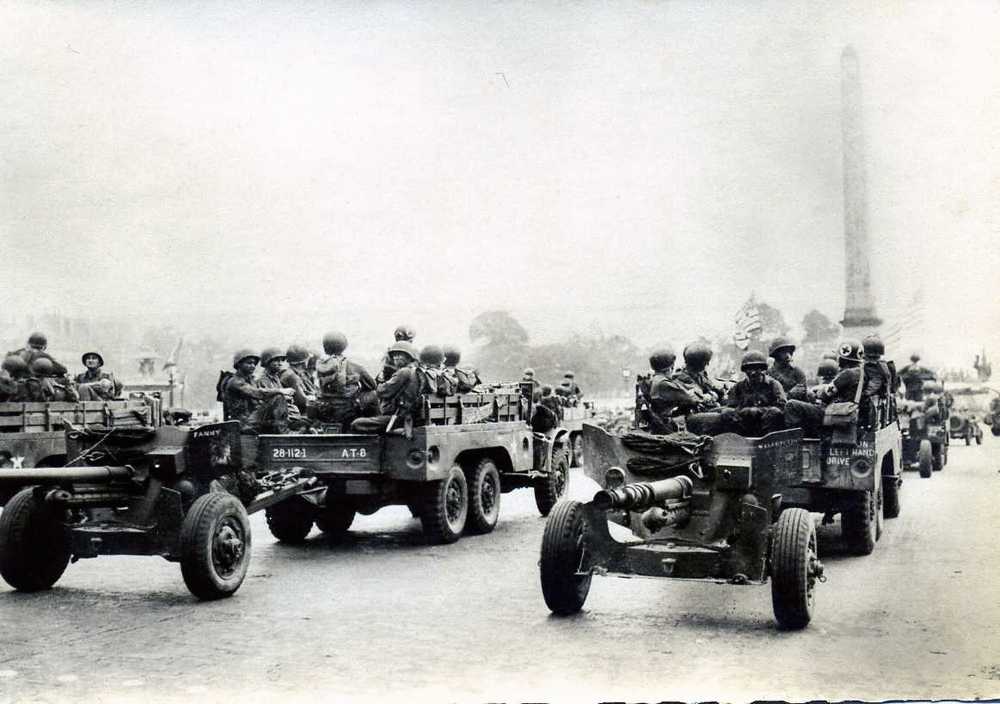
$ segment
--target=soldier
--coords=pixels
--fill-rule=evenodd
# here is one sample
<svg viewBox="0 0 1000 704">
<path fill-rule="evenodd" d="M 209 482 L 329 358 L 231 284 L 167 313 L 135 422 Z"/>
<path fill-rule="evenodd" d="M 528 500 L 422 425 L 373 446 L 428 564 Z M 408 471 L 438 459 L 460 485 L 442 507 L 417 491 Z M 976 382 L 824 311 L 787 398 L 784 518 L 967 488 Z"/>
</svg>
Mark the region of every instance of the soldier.
<svg viewBox="0 0 1000 704">
<path fill-rule="evenodd" d="M 884 351 L 884 344 L 877 335 L 869 335 L 862 342 L 864 358 L 864 387 L 862 393 L 863 397 L 881 396 L 887 397 L 892 386 L 894 377 L 889 366 L 882 358 Z"/>
<path fill-rule="evenodd" d="M 26 382 L 29 401 L 78 401 L 79 397 L 68 378 L 64 375 L 59 375 L 51 359 L 44 357 L 38 357 L 30 365 L 31 376 Z M 112 389 L 110 381 L 99 382 Z"/>
<path fill-rule="evenodd" d="M 903 367 L 899 372 L 899 377 L 905 388 L 905 398 L 908 400 L 919 401 L 923 401 L 923 381 L 932 381 L 936 379 L 935 374 L 923 365 L 919 364 L 921 357 L 919 353 L 915 352 L 910 355 L 911 363 Z"/>
<path fill-rule="evenodd" d="M 570 387 L 570 395 L 578 401 L 582 398 L 583 394 L 581 388 L 575 383 L 575 374 L 571 371 L 564 373 L 564 378 Z"/>
<path fill-rule="evenodd" d="M 535 373 L 533 368 L 525 368 L 522 375 L 521 383 L 524 384 L 530 383 L 532 386 L 532 399 L 535 404 L 540 400 L 540 383 L 535 378 Z"/>
<path fill-rule="evenodd" d="M 667 434 L 675 432 L 678 428 L 672 417 L 678 407 L 678 401 L 686 400 L 687 395 L 683 388 L 672 380 L 676 355 L 672 348 L 665 347 L 653 351 L 649 359 L 652 375 L 648 382 L 640 382 L 641 393 L 648 399 L 648 412 L 646 416 L 650 432 L 657 434 Z"/>
<path fill-rule="evenodd" d="M 289 431 L 288 409 L 293 393 L 292 389 L 278 388 L 262 388 L 255 383 L 253 378 L 260 356 L 248 349 L 238 351 L 233 357 L 233 366 L 237 372 L 225 382 L 223 390 L 224 402 L 224 415 L 227 420 L 236 420 L 240 422 L 242 430 L 257 433 L 267 432 L 284 433 Z"/>
<path fill-rule="evenodd" d="M 769 356 L 773 358 L 774 362 L 768 371 L 769 376 L 778 381 L 782 386 L 789 398 L 804 399 L 806 394 L 806 377 L 803 371 L 790 363 L 796 347 L 788 338 L 778 337 L 773 340 L 769 348 Z"/>
<path fill-rule="evenodd" d="M 375 380 L 379 384 L 391 378 L 395 370 L 392 365 L 391 360 L 391 354 L 388 349 L 382 360 L 382 368 Z M 410 326 L 406 324 L 401 324 L 395 328 L 393 335 L 396 343 L 403 341 L 412 343 L 415 337 L 415 330 Z"/>
<path fill-rule="evenodd" d="M 474 392 L 481 383 L 477 371 L 471 367 L 458 367 L 461 357 L 460 349 L 452 346 L 445 346 L 443 350 L 444 358 L 444 366 L 443 373 L 451 382 L 457 393 L 465 393 Z"/>
<path fill-rule="evenodd" d="M 282 370 L 279 378 L 282 386 L 293 390 L 293 400 L 302 415 L 308 415 L 310 405 L 315 403 L 317 396 L 317 384 L 307 367 L 310 355 L 309 351 L 301 344 L 291 344 L 286 351 L 287 367 Z"/>
<path fill-rule="evenodd" d="M 831 383 L 838 372 L 838 365 L 836 361 L 824 357 L 819 364 L 817 372 L 817 376 L 819 384 L 827 384 Z"/>
<path fill-rule="evenodd" d="M 364 367 L 346 358 L 343 353 L 348 345 L 348 340 L 344 334 L 338 331 L 330 331 L 323 337 L 323 347 L 326 354 L 317 364 L 319 394 L 316 406 L 317 417 L 323 422 L 340 424 L 343 429 L 349 428 L 352 422 L 360 417 L 374 413 L 376 383 Z"/>
<path fill-rule="evenodd" d="M 421 382 L 421 393 L 437 395 L 443 397 L 453 394 L 455 387 L 447 376 L 443 374 L 442 366 L 444 358 L 441 348 L 435 345 L 427 345 L 420 351 L 418 368 L 420 372 Z"/>
<path fill-rule="evenodd" d="M 26 382 L 30 374 L 30 369 L 21 357 L 16 355 L 9 355 L 4 360 L 0 369 L 0 401 L 24 402 L 28 400 L 28 391 Z"/>
<path fill-rule="evenodd" d="M 710 435 L 720 432 L 722 425 L 720 411 L 720 401 L 725 395 L 724 390 L 710 378 L 706 370 L 712 356 L 712 350 L 706 342 L 697 341 L 687 345 L 682 353 L 686 366 L 673 374 L 672 379 L 682 390 L 683 396 L 677 400 L 675 413 L 684 413 L 687 427 L 693 433 Z"/>
<path fill-rule="evenodd" d="M 309 423 L 295 402 L 295 389 L 287 386 L 282 382 L 282 375 L 287 369 L 287 359 L 285 353 L 277 347 L 269 347 L 262 351 L 260 361 L 262 373 L 256 382 L 257 386 L 262 389 L 279 390 L 285 392 L 290 401 L 287 405 L 287 412 L 289 429 L 293 431 L 301 430 L 309 427 Z"/>
<path fill-rule="evenodd" d="M 727 404 L 733 408 L 735 412 L 722 411 L 727 425 L 735 426 L 740 434 L 748 436 L 760 436 L 783 428 L 783 412 L 787 399 L 782 385 L 767 374 L 768 364 L 763 352 L 749 351 L 743 355 L 741 362 L 741 370 L 747 376 L 731 388 Z"/>
<path fill-rule="evenodd" d="M 375 433 L 383 432 L 403 426 L 409 431 L 420 395 L 420 380 L 417 371 L 417 361 L 418 355 L 414 346 L 403 339 L 388 349 L 390 361 L 395 371 L 390 379 L 379 384 L 376 390 L 379 406 L 379 415 L 374 417 L 357 418 L 351 425 L 351 429 L 358 432 Z"/>
<path fill-rule="evenodd" d="M 77 375 L 75 379 L 79 395 L 80 401 L 108 400 L 120 398 L 122 391 L 122 385 L 111 372 L 103 370 L 104 361 L 102 355 L 98 352 L 86 352 L 81 356 L 81 361 L 85 368 L 83 372 Z M 100 383 L 104 381 L 109 383 Z"/>
<path fill-rule="evenodd" d="M 568 407 L 572 407 L 577 405 L 576 397 L 572 393 L 573 386 L 569 379 L 564 379 L 555 390 L 556 397 L 563 406 Z"/>
<path fill-rule="evenodd" d="M 29 369 L 32 363 L 39 358 L 48 358 L 53 364 L 53 369 L 57 376 L 68 375 L 68 370 L 54 359 L 47 351 L 47 338 L 42 332 L 34 332 L 29 336 L 26 347 L 20 349 L 7 354 L 10 355 L 17 355 L 25 362 Z"/>
<path fill-rule="evenodd" d="M 840 370 L 829 386 L 825 388 L 814 403 L 792 399 L 788 401 L 785 407 L 785 426 L 789 428 L 801 427 L 806 437 L 818 437 L 822 427 L 826 404 L 833 402 L 846 402 L 855 400 L 858 385 L 861 379 L 862 346 L 857 340 L 844 340 L 840 346 L 838 363 Z"/>
<path fill-rule="evenodd" d="M 553 388 L 549 385 L 541 385 L 539 402 L 533 405 L 533 410 L 530 424 L 534 432 L 547 433 L 558 426 L 563 417 L 563 408 L 553 393 Z"/>
</svg>

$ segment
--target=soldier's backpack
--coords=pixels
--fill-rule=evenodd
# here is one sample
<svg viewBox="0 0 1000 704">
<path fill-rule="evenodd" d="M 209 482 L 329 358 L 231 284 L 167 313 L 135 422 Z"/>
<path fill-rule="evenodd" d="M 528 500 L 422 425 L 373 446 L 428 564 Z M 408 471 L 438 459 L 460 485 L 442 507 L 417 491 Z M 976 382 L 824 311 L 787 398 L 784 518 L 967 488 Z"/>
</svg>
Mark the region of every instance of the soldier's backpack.
<svg viewBox="0 0 1000 704">
<path fill-rule="evenodd" d="M 466 393 L 471 392 L 481 383 L 477 371 L 473 368 L 459 368 L 455 367 L 455 375 L 457 379 L 457 393 Z"/>
<path fill-rule="evenodd" d="M 225 393 L 226 387 L 235 374 L 231 371 L 220 370 L 219 376 L 216 387 L 217 394 L 216 401 L 221 402 L 225 402 Z"/>
<path fill-rule="evenodd" d="M 317 364 L 317 372 L 320 390 L 324 395 L 337 397 L 344 396 L 348 381 L 346 356 L 331 356 L 321 359 Z"/>
</svg>

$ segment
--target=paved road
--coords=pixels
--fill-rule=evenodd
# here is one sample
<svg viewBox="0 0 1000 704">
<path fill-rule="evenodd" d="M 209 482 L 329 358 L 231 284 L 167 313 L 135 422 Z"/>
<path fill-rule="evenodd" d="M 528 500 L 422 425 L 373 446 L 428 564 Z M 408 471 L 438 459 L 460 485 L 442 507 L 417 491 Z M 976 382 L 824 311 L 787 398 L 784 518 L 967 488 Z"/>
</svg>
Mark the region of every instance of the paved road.
<svg viewBox="0 0 1000 704">
<path fill-rule="evenodd" d="M 251 576 L 231 600 L 201 605 L 188 595 L 176 566 L 155 558 L 103 558 L 74 564 L 51 592 L 24 596 L 0 585 L 0 704 L 10 701 L 134 701 L 315 699 L 317 691 L 374 700 L 539 701 L 786 698 L 791 699 L 1000 697 L 1000 609 L 993 580 L 999 568 L 1000 440 L 987 436 L 983 447 L 954 447 L 948 467 L 928 481 L 906 473 L 901 517 L 890 522 L 873 555 L 861 558 L 842 555 L 836 525 L 820 530 L 821 552 L 830 581 L 819 586 L 817 616 L 805 632 L 781 632 L 773 625 L 769 588 L 708 585 L 665 580 L 596 578 L 583 614 L 565 619 L 549 616 L 538 587 L 537 554 L 544 523 L 535 510 L 530 490 L 506 495 L 500 525 L 493 535 L 467 538 L 452 546 L 427 546 L 405 508 L 359 518 L 348 543 L 330 548 L 317 532 L 303 548 L 276 544 L 257 515 Z M 574 473 L 572 494 L 589 499 L 595 485 Z"/>
</svg>

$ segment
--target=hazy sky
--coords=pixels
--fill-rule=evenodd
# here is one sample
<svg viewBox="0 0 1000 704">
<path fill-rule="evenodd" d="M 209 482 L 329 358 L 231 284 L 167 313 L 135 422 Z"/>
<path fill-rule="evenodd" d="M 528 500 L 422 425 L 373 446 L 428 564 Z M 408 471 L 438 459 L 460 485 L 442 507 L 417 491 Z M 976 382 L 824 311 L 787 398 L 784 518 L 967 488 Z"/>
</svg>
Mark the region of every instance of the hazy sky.
<svg viewBox="0 0 1000 704">
<path fill-rule="evenodd" d="M 205 329 L 254 330 L 247 338 L 317 336 L 330 326 L 367 339 L 409 319 L 430 339 L 463 339 L 471 315 L 487 308 L 511 309 L 539 341 L 579 328 L 625 333 L 641 343 L 723 332 L 752 289 L 796 322 L 812 306 L 838 318 L 844 306 L 840 52 L 851 43 L 860 57 L 869 157 L 870 228 L 878 312 L 889 319 L 922 283 L 928 304 L 928 350 L 955 358 L 984 343 L 1000 354 L 997 272 L 1000 265 L 1000 3 L 793 3 L 777 2 L 543 3 L 5 3 L 0 6 L 0 234 L 5 270 L 1 291 L 5 311 L 118 312 Z"/>
</svg>

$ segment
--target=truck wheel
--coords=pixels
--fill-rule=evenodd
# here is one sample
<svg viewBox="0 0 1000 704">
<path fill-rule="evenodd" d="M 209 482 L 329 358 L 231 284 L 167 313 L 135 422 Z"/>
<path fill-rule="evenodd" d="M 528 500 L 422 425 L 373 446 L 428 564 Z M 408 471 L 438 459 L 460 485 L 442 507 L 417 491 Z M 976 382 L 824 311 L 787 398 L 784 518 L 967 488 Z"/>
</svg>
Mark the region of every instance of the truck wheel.
<svg viewBox="0 0 1000 704">
<path fill-rule="evenodd" d="M 267 525 L 272 535 L 281 542 L 292 544 L 299 544 L 303 543 L 311 530 L 315 513 L 311 505 L 300 500 L 290 499 L 279 503 L 267 508 L 265 512 Z"/>
<path fill-rule="evenodd" d="M 315 520 L 316 527 L 329 538 L 339 538 L 348 531 L 356 516 L 356 509 L 340 501 L 329 502 L 316 513 Z"/>
<path fill-rule="evenodd" d="M 943 468 L 946 461 L 944 454 L 946 450 L 944 446 L 940 444 L 932 446 L 932 467 L 933 471 L 941 471 Z"/>
<path fill-rule="evenodd" d="M 805 509 L 792 508 L 782 511 L 777 522 L 771 553 L 771 589 L 773 610 L 777 623 L 784 629 L 802 629 L 810 622 L 814 605 L 814 595 L 816 579 L 822 572 L 818 559 L 816 534 L 812 519 Z"/>
<path fill-rule="evenodd" d="M 919 474 L 921 478 L 929 478 L 932 474 L 932 466 L 933 461 L 931 444 L 929 440 L 923 438 L 920 442 L 918 453 L 918 458 Z"/>
<path fill-rule="evenodd" d="M 421 510 L 421 518 L 424 534 L 434 542 L 447 544 L 456 542 L 461 536 L 467 520 L 469 504 L 467 481 L 460 467 L 453 466 L 445 480 L 433 482 L 428 486 L 423 508 Z"/>
<path fill-rule="evenodd" d="M 876 500 L 873 492 L 865 491 L 854 494 L 850 498 L 850 505 L 841 512 L 841 528 L 843 538 L 850 552 L 859 555 L 869 555 L 874 549 L 877 538 Z"/>
<path fill-rule="evenodd" d="M 966 446 L 972 445 L 971 444 L 971 442 L 973 433 L 971 429 L 971 428 L 966 431 L 964 438 Z"/>
<path fill-rule="evenodd" d="M 883 514 L 885 518 L 897 518 L 900 512 L 899 487 L 897 478 L 892 476 L 883 476 Z"/>
<path fill-rule="evenodd" d="M 580 467 L 583 463 L 583 445 L 582 432 L 577 432 L 572 435 L 571 440 L 571 467 Z"/>
<path fill-rule="evenodd" d="M 197 497 L 185 517 L 181 528 L 180 547 L 180 561 L 183 580 L 192 594 L 201 600 L 213 600 L 228 597 L 235 593 L 244 581 L 250 563 L 251 533 L 249 518 L 244 507 L 235 496 L 221 492 L 214 492 Z"/>
<path fill-rule="evenodd" d="M 569 479 L 569 458 L 567 449 L 560 449 L 553 454 L 551 470 L 534 485 L 535 502 L 538 510 L 542 516 L 547 516 L 560 498 L 566 493 Z"/>
<path fill-rule="evenodd" d="M 547 522 L 542 540 L 540 566 L 540 580 L 545 603 L 553 613 L 564 616 L 578 612 L 586 601 L 592 580 L 592 573 L 581 574 L 587 550 L 587 524 L 583 512 L 583 505 L 577 501 L 565 501 L 557 504 Z"/>
<path fill-rule="evenodd" d="M 0 515 L 0 576 L 17 591 L 31 592 L 49 589 L 59 579 L 67 567 L 70 557 L 70 546 L 66 529 L 48 505 L 36 499 L 32 488 L 26 488 L 18 492 L 8 501 Z"/>
<path fill-rule="evenodd" d="M 501 487 L 500 476 L 494 461 L 488 458 L 482 458 L 468 476 L 469 511 L 466 529 L 471 532 L 485 534 L 493 531 L 498 521 L 499 515 L 501 495 Z"/>
</svg>

